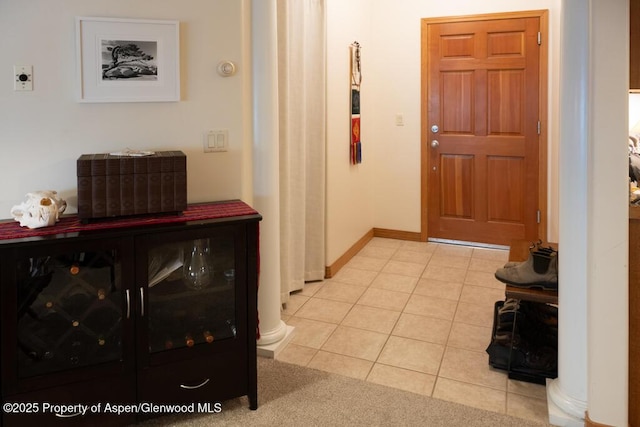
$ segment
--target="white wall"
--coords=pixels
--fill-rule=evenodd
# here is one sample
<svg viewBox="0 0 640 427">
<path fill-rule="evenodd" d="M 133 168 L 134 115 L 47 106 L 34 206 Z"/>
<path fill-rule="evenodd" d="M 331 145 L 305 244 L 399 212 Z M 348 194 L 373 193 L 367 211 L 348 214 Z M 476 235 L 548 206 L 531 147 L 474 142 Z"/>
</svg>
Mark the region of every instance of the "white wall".
<svg viewBox="0 0 640 427">
<path fill-rule="evenodd" d="M 374 222 L 376 227 L 415 232 L 420 232 L 420 92 L 421 82 L 420 35 L 422 18 L 547 9 L 549 10 L 549 114 L 549 224 L 549 237 L 553 240 L 557 239 L 557 129 L 556 117 L 558 112 L 557 91 L 558 74 L 557 67 L 560 2 L 552 0 L 488 0 L 483 2 L 426 0 L 377 0 L 369 7 L 373 10 L 372 25 L 373 31 L 370 44 L 364 45 L 363 55 L 366 60 L 363 84 L 363 110 L 363 132 L 368 136 L 363 140 L 367 150 L 367 160 L 372 162 L 374 173 L 371 185 L 377 193 L 372 201 L 375 214 Z M 404 126 L 395 126 L 395 114 L 403 114 Z"/>
<path fill-rule="evenodd" d="M 55 189 L 68 201 L 70 213 L 76 211 L 76 158 L 82 154 L 108 152 L 122 149 L 183 150 L 188 158 L 188 202 L 240 198 L 246 193 L 246 171 L 245 146 L 250 143 L 246 120 L 246 68 L 243 63 L 243 28 L 242 2 L 235 0 L 121 0 L 99 1 L 67 0 L 1 0 L 0 5 L 0 39 L 4 40 L 0 62 L 0 172 L 3 184 L 0 188 L 0 218 L 9 218 L 11 206 L 22 201 L 27 192 L 40 189 Z M 89 104 L 76 102 L 75 16 L 86 16 L 180 20 L 181 74 L 182 102 L 156 103 L 103 103 Z M 203 154 L 203 136 L 209 129 L 229 129 L 230 147 L 227 153 Z M 34 90 L 30 92 L 13 92 L 13 64 L 33 66 Z M 237 62 L 239 73 L 232 77 L 222 78 L 215 73 L 216 64 L 224 58 Z"/>
<path fill-rule="evenodd" d="M 589 100 L 590 108 L 588 135 L 589 139 L 587 171 L 587 223 L 585 240 L 588 244 L 587 261 L 584 267 L 587 279 L 588 305 L 587 318 L 588 411 L 592 421 L 607 425 L 627 425 L 629 332 L 628 301 L 629 284 L 628 279 L 629 244 L 628 219 L 628 153 L 626 144 L 628 132 L 629 48 L 629 3 L 624 1 L 610 2 L 590 0 Z M 574 209 L 573 214 L 585 214 Z M 566 160 L 561 160 L 561 164 L 566 166 Z M 618 304 L 623 307 L 614 309 Z M 577 238 L 571 244 L 577 244 Z M 576 196 L 569 196 L 570 201 Z"/>
<path fill-rule="evenodd" d="M 376 80 L 370 75 L 371 47 L 371 33 L 376 30 L 371 23 L 371 0 L 326 0 L 327 21 L 327 182 L 326 265 L 330 265 L 358 240 L 374 227 L 374 196 L 380 192 L 372 186 L 376 165 L 373 158 L 374 144 L 372 133 L 378 128 L 371 113 L 371 98 Z M 350 122 L 350 83 L 349 66 L 350 56 L 349 45 L 357 40 L 362 46 L 362 63 L 363 77 L 361 89 L 362 151 L 363 162 L 358 165 L 351 165 L 349 159 L 349 148 L 351 135 Z"/>
</svg>

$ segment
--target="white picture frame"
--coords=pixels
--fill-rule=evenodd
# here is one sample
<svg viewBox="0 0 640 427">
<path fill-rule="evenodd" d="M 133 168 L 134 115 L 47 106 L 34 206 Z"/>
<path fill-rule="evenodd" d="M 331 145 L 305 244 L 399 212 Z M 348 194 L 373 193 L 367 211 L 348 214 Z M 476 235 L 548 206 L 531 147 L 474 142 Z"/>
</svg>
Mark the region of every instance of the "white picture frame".
<svg viewBox="0 0 640 427">
<path fill-rule="evenodd" d="M 179 21 L 83 17 L 76 17 L 76 48 L 77 58 L 78 102 L 170 102 L 180 101 Z"/>
</svg>

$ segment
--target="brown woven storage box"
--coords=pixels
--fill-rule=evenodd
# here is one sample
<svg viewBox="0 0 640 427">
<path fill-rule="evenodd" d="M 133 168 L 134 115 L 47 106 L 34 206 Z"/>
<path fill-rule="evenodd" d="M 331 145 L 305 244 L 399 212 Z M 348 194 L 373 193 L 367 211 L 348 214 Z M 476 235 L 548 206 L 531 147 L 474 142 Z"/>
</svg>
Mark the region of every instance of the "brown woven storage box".
<svg viewBox="0 0 640 427">
<path fill-rule="evenodd" d="M 186 155 L 180 151 L 163 151 L 147 156 L 134 157 L 105 154 L 84 154 L 77 159 L 78 205 L 78 217 L 83 220 L 144 214 L 182 212 L 186 207 L 187 202 L 186 189 Z"/>
</svg>

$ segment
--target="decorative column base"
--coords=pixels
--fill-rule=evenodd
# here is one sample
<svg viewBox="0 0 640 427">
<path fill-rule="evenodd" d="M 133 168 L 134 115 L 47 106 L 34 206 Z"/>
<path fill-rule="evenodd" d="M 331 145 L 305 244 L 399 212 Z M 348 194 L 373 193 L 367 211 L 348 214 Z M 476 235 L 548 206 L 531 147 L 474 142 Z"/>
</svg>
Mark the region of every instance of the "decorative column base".
<svg viewBox="0 0 640 427">
<path fill-rule="evenodd" d="M 561 390 L 558 379 L 548 379 L 546 384 L 547 392 L 547 399 L 549 418 L 549 423 L 555 426 L 564 427 L 584 427 L 584 419 L 587 407 L 586 402 L 580 401 L 568 396 L 565 392 Z"/>
<path fill-rule="evenodd" d="M 278 328 L 265 334 L 261 332 L 261 337 L 257 343 L 257 355 L 263 357 L 275 359 L 279 353 L 283 350 L 290 341 L 293 336 L 295 328 L 292 326 L 287 325 L 281 320 Z"/>
</svg>

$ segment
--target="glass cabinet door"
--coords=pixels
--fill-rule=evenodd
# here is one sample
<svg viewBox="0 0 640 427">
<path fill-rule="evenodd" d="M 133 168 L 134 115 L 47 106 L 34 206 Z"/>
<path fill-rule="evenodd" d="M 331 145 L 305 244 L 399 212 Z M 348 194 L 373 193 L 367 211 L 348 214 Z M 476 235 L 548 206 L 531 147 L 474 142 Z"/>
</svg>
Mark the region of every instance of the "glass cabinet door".
<svg viewBox="0 0 640 427">
<path fill-rule="evenodd" d="M 79 251 L 33 257 L 18 258 L 15 266 L 17 289 L 17 360 L 18 378 L 24 378 L 113 361 L 119 361 L 122 356 L 122 304 L 121 263 L 118 251 L 114 249 L 100 249 L 93 252 Z"/>
<path fill-rule="evenodd" d="M 150 354 L 174 349 L 213 344 L 236 336 L 235 247 L 233 233 L 216 233 L 215 237 L 211 236 L 202 238 L 174 241 L 152 246 L 148 251 L 148 308 L 144 314 L 148 322 L 148 341 Z"/>
</svg>

